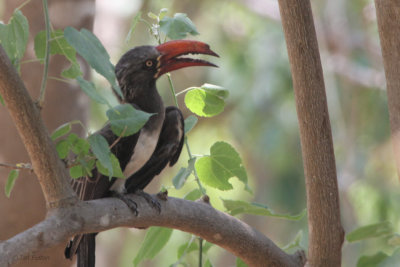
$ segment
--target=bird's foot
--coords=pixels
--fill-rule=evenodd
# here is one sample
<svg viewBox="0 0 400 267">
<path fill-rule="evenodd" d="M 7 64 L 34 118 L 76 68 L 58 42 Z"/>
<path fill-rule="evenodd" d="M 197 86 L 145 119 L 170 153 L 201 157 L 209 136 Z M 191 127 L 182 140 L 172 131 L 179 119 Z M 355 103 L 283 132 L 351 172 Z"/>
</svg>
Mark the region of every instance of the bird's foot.
<svg viewBox="0 0 400 267">
<path fill-rule="evenodd" d="M 165 201 L 167 201 L 168 197 L 168 191 L 166 190 L 162 191 L 161 190 L 158 194 L 157 192 L 157 197 L 162 200 Z"/>
<path fill-rule="evenodd" d="M 149 205 L 158 211 L 158 213 L 161 213 L 161 205 L 159 201 L 156 198 L 149 194 L 143 191 L 143 190 L 138 189 L 133 193 L 135 194 L 142 197 L 146 200 Z"/>
<path fill-rule="evenodd" d="M 137 203 L 127 196 L 126 194 L 115 191 L 112 191 L 111 197 L 115 197 L 123 201 L 131 210 L 135 215 L 135 216 L 139 216 L 138 215 Z"/>
</svg>

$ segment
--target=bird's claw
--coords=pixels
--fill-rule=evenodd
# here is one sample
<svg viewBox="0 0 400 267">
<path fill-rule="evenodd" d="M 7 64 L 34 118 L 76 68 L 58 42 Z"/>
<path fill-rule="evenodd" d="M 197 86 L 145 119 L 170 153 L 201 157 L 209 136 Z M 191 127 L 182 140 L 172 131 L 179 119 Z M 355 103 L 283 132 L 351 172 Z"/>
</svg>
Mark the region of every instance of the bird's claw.
<svg viewBox="0 0 400 267">
<path fill-rule="evenodd" d="M 135 193 L 136 194 L 142 197 L 146 200 L 149 205 L 158 211 L 158 213 L 161 213 L 161 205 L 159 201 L 156 198 L 149 194 L 144 192 L 145 191 L 140 190 L 136 190 Z"/>
<path fill-rule="evenodd" d="M 162 191 L 161 190 L 158 194 L 157 192 L 157 197 L 162 200 L 165 201 L 167 201 L 168 197 L 168 191 L 166 190 Z"/>
<path fill-rule="evenodd" d="M 125 194 L 113 191 L 112 194 L 112 196 L 117 198 L 124 202 L 131 210 L 135 215 L 136 216 L 138 216 L 139 213 L 137 207 L 137 203 L 130 198 Z"/>
</svg>

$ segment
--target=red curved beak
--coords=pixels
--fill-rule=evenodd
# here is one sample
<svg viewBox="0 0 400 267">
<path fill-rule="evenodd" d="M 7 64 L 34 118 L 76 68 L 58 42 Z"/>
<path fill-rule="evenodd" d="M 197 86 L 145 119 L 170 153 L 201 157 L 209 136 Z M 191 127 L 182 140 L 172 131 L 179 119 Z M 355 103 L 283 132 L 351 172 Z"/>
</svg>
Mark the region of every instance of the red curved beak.
<svg viewBox="0 0 400 267">
<path fill-rule="evenodd" d="M 182 55 L 195 54 L 202 54 L 214 56 L 219 57 L 216 53 L 211 50 L 208 44 L 202 42 L 190 40 L 174 40 L 161 44 L 155 48 L 160 52 L 161 55 L 159 59 L 158 71 L 154 78 L 160 77 L 163 74 L 179 69 L 192 66 L 208 66 L 217 67 L 216 65 L 201 59 L 194 59 L 185 57 L 181 57 Z"/>
</svg>

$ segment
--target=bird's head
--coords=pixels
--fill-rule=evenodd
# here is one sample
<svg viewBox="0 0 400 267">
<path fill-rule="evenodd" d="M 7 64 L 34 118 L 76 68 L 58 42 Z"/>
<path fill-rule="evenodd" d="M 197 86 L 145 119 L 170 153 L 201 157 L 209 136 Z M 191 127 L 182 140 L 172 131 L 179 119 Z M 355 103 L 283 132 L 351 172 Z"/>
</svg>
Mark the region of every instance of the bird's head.
<svg viewBox="0 0 400 267">
<path fill-rule="evenodd" d="M 126 102 L 131 102 L 137 94 L 144 90 L 151 88 L 155 88 L 155 81 L 163 74 L 179 69 L 192 66 L 217 66 L 204 60 L 185 57 L 181 57 L 190 54 L 204 54 L 218 57 L 218 55 L 210 49 L 208 45 L 202 42 L 187 40 L 176 40 L 167 42 L 157 46 L 141 46 L 133 48 L 124 54 L 116 65 L 115 73 Z"/>
</svg>

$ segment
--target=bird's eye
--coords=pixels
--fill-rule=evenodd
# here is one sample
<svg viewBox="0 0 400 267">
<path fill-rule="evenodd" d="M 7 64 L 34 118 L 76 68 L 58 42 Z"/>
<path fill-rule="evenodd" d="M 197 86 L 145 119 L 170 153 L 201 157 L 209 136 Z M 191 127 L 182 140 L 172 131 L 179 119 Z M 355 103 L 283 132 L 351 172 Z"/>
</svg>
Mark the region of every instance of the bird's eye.
<svg viewBox="0 0 400 267">
<path fill-rule="evenodd" d="M 150 68 L 151 67 L 153 66 L 153 61 L 151 60 L 147 60 L 145 63 L 146 66 Z"/>
</svg>

